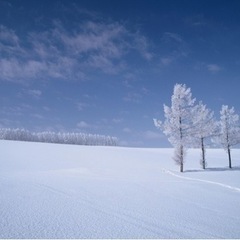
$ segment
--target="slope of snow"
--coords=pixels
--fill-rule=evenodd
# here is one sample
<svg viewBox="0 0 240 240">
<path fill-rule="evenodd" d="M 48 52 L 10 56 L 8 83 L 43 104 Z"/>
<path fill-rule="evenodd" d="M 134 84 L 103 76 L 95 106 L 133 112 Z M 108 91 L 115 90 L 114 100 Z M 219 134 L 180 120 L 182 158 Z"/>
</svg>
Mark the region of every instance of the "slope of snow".
<svg viewBox="0 0 240 240">
<path fill-rule="evenodd" d="M 146 149 L 111 147 L 93 147 L 20 142 L 0 141 L 0 187 L 1 191 L 0 204 L 0 238 L 240 238 L 240 150 L 233 150 L 233 170 L 228 169 L 227 154 L 222 150 L 207 150 L 208 167 L 207 171 L 202 171 L 199 164 L 200 150 L 189 150 L 184 173 L 178 173 L 179 169 L 171 158 L 173 149 Z"/>
</svg>

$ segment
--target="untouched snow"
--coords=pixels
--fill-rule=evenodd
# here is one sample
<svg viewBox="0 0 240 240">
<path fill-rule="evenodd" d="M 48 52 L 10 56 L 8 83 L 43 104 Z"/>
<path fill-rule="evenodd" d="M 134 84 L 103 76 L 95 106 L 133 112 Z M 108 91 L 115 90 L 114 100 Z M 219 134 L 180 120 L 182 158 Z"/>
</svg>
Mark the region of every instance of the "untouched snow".
<svg viewBox="0 0 240 240">
<path fill-rule="evenodd" d="M 173 149 L 146 149 L 111 147 L 93 147 L 35 143 L 4 141 L 0 141 L 0 187 L 1 191 L 0 200 L 0 238 L 240 238 L 240 150 L 233 150 L 232 155 L 233 170 L 228 170 L 227 154 L 222 150 L 207 150 L 208 170 L 202 171 L 199 164 L 200 150 L 189 150 L 186 161 L 184 173 L 178 173 L 179 169 L 171 158 Z"/>
</svg>

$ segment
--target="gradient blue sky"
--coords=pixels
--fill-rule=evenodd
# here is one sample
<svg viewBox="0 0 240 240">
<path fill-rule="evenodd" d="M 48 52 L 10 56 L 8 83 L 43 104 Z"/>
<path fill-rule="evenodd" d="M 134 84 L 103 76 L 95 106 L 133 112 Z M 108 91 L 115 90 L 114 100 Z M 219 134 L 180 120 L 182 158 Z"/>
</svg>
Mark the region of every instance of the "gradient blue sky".
<svg viewBox="0 0 240 240">
<path fill-rule="evenodd" d="M 170 146 L 166 138 L 153 124 L 153 118 L 163 119 L 163 103 L 169 105 L 174 83 L 184 83 L 192 89 L 193 96 L 207 104 L 218 118 L 221 104 L 233 105 L 239 114 L 240 106 L 240 1 L 187 0 L 151 0 L 145 1 L 135 0 L 84 0 L 74 1 L 18 0 L 12 1 L 0 0 L 0 127 L 23 128 L 33 131 L 74 131 L 118 136 L 120 145 L 143 147 L 166 147 Z"/>
</svg>

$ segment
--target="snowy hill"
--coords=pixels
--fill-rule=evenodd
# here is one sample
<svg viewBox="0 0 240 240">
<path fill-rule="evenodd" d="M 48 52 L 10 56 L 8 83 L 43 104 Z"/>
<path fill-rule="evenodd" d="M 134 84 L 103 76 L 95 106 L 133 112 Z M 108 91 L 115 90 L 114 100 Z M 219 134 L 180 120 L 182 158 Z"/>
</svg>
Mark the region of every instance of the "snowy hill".
<svg viewBox="0 0 240 240">
<path fill-rule="evenodd" d="M 173 149 L 146 149 L 91 146 L 80 146 L 4 141 L 0 141 L 0 187 L 1 191 L 0 204 L 0 238 L 240 238 L 240 150 L 233 150 L 233 169 L 229 171 L 226 153 L 222 150 L 207 150 L 208 170 L 202 171 L 199 164 L 200 150 L 189 150 L 184 168 L 185 172 L 181 174 L 171 158 Z"/>
</svg>

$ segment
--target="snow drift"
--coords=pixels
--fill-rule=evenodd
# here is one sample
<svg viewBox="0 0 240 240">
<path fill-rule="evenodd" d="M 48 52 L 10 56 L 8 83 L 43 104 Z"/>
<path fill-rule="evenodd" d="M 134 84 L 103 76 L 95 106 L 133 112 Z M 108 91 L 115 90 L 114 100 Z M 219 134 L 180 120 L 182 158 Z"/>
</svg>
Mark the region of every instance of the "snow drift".
<svg viewBox="0 0 240 240">
<path fill-rule="evenodd" d="M 229 170 L 226 153 L 222 150 L 207 150 L 208 167 L 204 172 L 199 164 L 200 150 L 189 150 L 186 160 L 185 173 L 178 173 L 178 166 L 174 165 L 172 158 L 173 149 L 145 149 L 113 147 L 87 146 L 79 146 L 9 141 L 0 141 L 0 187 L 1 191 L 0 204 L 0 238 L 240 238 L 240 150 L 233 149 L 233 169 Z"/>
</svg>

